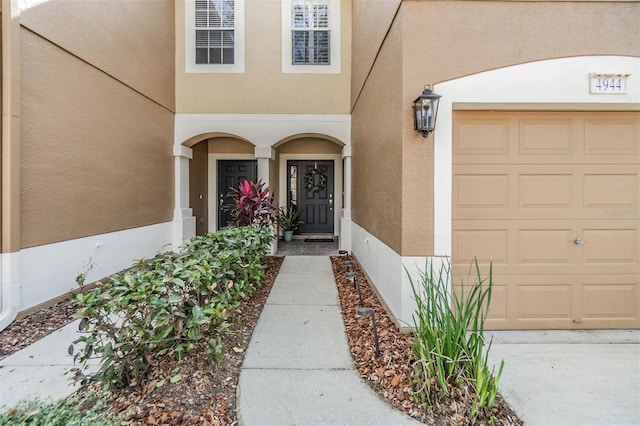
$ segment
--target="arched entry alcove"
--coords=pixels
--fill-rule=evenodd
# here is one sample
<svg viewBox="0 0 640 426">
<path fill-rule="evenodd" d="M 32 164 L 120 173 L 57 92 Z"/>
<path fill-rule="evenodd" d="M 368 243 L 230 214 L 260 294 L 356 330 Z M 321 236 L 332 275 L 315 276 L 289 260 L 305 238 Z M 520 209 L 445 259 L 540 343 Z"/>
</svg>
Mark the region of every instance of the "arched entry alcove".
<svg viewBox="0 0 640 426">
<path fill-rule="evenodd" d="M 207 132 L 193 136 L 174 146 L 175 168 L 175 206 L 173 223 L 174 227 L 174 243 L 176 247 L 180 246 L 182 241 L 196 235 L 200 235 L 219 229 L 219 192 L 226 194 L 227 190 L 223 191 L 218 190 L 218 177 L 219 165 L 225 162 L 242 161 L 255 163 L 255 146 L 245 139 L 236 135 L 222 132 Z M 245 178 L 256 179 L 255 173 Z M 251 170 L 256 169 L 255 164 Z"/>
<path fill-rule="evenodd" d="M 209 152 L 210 141 L 207 148 L 207 161 L 210 178 L 207 183 L 208 207 L 208 230 L 214 230 L 218 227 L 216 215 L 211 213 L 215 210 L 219 195 L 212 190 L 217 170 L 214 165 L 221 159 L 251 159 L 257 162 L 257 177 L 267 183 L 275 193 L 281 205 L 287 201 L 280 188 L 284 178 L 281 171 L 282 163 L 277 150 L 283 150 L 285 156 L 303 155 L 309 158 L 331 155 L 338 167 L 335 173 L 340 190 L 339 210 L 334 210 L 334 217 L 340 224 L 335 226 L 334 233 L 341 235 L 340 248 L 348 248 L 345 237 L 350 229 L 350 195 L 341 193 L 350 190 L 350 115 L 324 115 L 312 116 L 301 114 L 267 115 L 261 114 L 177 114 L 174 139 L 175 175 L 174 245 L 178 248 L 185 239 L 195 235 L 196 221 L 190 203 L 189 166 L 194 154 L 192 147 L 205 140 L 213 140 L 214 152 Z M 218 145 L 227 138 L 234 138 L 234 147 L 244 147 L 239 150 L 226 143 Z M 317 144 L 327 144 L 337 146 L 329 153 Z M 286 152 L 295 149 L 298 153 Z M 322 140 L 314 142 L 308 138 Z M 213 162 L 211 155 L 217 156 Z"/>
<path fill-rule="evenodd" d="M 343 152 L 345 144 L 337 139 L 326 135 L 309 133 L 292 135 L 273 145 L 278 160 L 277 169 L 278 202 L 282 206 L 288 207 L 292 206 L 298 210 L 300 217 L 305 223 L 297 230 L 301 235 L 316 234 L 341 236 L 341 219 L 344 215 L 345 197 Z M 313 187 L 309 190 L 308 185 Z"/>
</svg>

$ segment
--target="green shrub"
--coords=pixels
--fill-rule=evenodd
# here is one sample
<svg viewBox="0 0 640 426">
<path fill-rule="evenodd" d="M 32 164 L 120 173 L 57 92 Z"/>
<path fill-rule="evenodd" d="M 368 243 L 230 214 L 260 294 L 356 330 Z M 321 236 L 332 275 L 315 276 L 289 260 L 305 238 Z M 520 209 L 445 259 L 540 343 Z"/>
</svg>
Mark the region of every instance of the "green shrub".
<svg viewBox="0 0 640 426">
<path fill-rule="evenodd" d="M 29 401 L 21 401 L 13 407 L 0 413 L 0 424 L 16 426 L 55 426 L 59 425 L 72 426 L 114 426 L 120 423 L 107 418 L 105 414 L 106 410 L 105 404 L 100 398 L 94 397 L 82 398 L 75 395 L 65 399 L 54 401 L 37 400 Z"/>
<path fill-rule="evenodd" d="M 75 355 L 85 367 L 92 358 L 100 358 L 99 370 L 87 376 L 79 374 L 79 380 L 99 380 L 107 385 L 123 386 L 137 383 L 151 364 L 166 356 L 181 358 L 184 354 L 197 348 L 202 349 L 211 362 L 218 360 L 222 352 L 220 333 L 227 327 L 226 320 L 230 312 L 238 307 L 252 292 L 259 283 L 264 271 L 261 260 L 268 253 L 273 235 L 269 228 L 248 226 L 237 228 L 226 228 L 219 232 L 194 238 L 187 242 L 179 253 L 161 253 L 150 259 L 141 259 L 129 270 L 112 276 L 109 281 L 88 293 L 75 295 L 79 304 L 80 330 L 86 332 L 73 343 L 85 345 Z"/>
<path fill-rule="evenodd" d="M 504 364 L 500 365 L 498 374 L 494 377 L 488 366 L 488 358 L 491 342 L 485 345 L 484 326 L 490 303 L 493 285 L 492 265 L 490 265 L 489 276 L 483 279 L 476 259 L 472 264 L 474 272 L 474 281 L 471 286 L 461 283 L 461 292 L 449 291 L 451 278 L 450 264 L 443 264 L 439 270 L 435 271 L 432 263 L 428 262 L 425 271 L 421 271 L 418 285 L 409 277 L 417 306 L 417 310 L 414 316 L 415 336 L 412 352 L 415 359 L 414 378 L 418 384 L 413 395 L 417 402 L 431 402 L 432 384 L 437 384 L 439 397 L 450 394 L 450 388 L 465 383 L 470 383 L 474 391 L 474 399 L 471 412 L 472 422 L 476 417 L 479 409 L 492 407 L 497 393 L 497 386 Z"/>
</svg>

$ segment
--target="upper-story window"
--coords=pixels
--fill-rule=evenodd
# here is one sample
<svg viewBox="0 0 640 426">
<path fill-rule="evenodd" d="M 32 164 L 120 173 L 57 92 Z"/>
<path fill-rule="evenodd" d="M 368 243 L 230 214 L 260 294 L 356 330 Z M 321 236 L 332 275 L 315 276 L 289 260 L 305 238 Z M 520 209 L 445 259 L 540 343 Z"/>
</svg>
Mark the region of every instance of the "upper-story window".
<svg viewBox="0 0 640 426">
<path fill-rule="evenodd" d="M 186 0 L 186 29 L 186 71 L 192 73 L 227 72 L 231 73 L 244 72 L 244 0 Z"/>
<path fill-rule="evenodd" d="M 328 24 L 329 19 L 328 8 L 328 0 L 292 0 L 292 65 L 315 64 L 330 65 L 330 32 Z"/>
<path fill-rule="evenodd" d="M 283 0 L 282 5 L 283 33 L 283 48 L 282 69 L 283 73 L 340 73 L 340 0 Z"/>
</svg>

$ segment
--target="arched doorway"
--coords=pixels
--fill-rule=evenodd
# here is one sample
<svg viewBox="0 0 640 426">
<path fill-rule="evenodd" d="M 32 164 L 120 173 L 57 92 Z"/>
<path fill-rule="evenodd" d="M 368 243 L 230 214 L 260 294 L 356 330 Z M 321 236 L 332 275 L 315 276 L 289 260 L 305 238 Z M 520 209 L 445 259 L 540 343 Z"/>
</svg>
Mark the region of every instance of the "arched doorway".
<svg viewBox="0 0 640 426">
<path fill-rule="evenodd" d="M 304 222 L 296 232 L 301 236 L 316 235 L 325 235 L 330 236 L 339 235 L 339 229 L 338 224 L 344 203 L 342 151 L 344 146 L 339 142 L 321 135 L 298 135 L 285 139 L 275 146 L 279 158 L 280 182 L 280 193 L 279 202 L 281 206 L 292 207 L 297 210 L 300 218 Z"/>
</svg>

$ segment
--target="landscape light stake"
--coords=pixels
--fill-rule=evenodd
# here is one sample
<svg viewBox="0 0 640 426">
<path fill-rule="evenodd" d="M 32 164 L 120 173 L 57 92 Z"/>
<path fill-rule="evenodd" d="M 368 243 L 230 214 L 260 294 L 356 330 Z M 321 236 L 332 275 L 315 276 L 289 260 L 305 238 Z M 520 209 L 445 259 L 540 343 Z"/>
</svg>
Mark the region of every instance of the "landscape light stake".
<svg viewBox="0 0 640 426">
<path fill-rule="evenodd" d="M 371 315 L 372 321 L 372 329 L 373 331 L 375 348 L 377 357 L 380 357 L 380 352 L 378 338 L 376 322 L 375 317 L 375 313 L 374 309 L 367 307 L 359 307 L 356 311 L 357 315 L 362 316 Z"/>
<path fill-rule="evenodd" d="M 348 272 L 344 275 L 348 278 L 352 279 L 355 287 L 357 291 L 359 299 L 359 306 L 362 307 L 363 305 L 363 299 L 359 285 L 358 278 L 358 274 L 355 272 Z"/>
<path fill-rule="evenodd" d="M 351 270 L 353 263 L 351 260 L 344 260 L 342 263 L 342 265 L 346 267 L 348 271 L 352 271 Z"/>
</svg>

